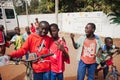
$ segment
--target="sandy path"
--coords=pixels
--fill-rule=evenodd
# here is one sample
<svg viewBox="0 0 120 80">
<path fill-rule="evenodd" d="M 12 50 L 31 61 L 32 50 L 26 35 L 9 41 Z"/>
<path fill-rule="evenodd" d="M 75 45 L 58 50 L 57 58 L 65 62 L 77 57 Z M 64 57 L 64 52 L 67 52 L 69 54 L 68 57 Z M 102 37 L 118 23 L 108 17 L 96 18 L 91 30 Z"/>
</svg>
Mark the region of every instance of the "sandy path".
<svg viewBox="0 0 120 80">
<path fill-rule="evenodd" d="M 71 41 L 68 33 L 60 33 L 60 36 L 64 36 L 64 37 L 66 40 L 69 50 L 70 58 L 71 62 L 70 64 L 66 64 L 66 69 L 64 73 L 65 80 L 76 80 L 77 70 L 77 62 L 76 58 L 77 50 L 73 49 Z M 2 76 L 3 80 L 23 80 L 25 75 L 25 66 L 23 65 L 7 65 L 3 67 L 0 67 L 0 72 Z M 115 64 L 120 72 L 120 54 L 118 57 L 117 55 L 114 59 Z M 120 39 L 114 39 L 114 43 L 118 46 L 120 46 Z M 103 74 L 102 76 L 102 72 L 103 71 L 99 72 L 99 80 L 102 80 Z M 13 47 L 9 48 L 8 48 L 6 53 L 11 53 L 9 52 L 13 51 Z M 78 36 L 77 34 L 75 38 L 78 38 Z"/>
</svg>

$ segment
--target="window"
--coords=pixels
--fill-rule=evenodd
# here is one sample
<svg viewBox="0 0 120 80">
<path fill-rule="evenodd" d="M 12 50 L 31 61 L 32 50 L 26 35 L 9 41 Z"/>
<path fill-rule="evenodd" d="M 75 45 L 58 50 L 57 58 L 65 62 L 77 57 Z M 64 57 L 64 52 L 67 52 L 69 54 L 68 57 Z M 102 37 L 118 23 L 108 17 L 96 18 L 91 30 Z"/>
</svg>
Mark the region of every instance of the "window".
<svg viewBox="0 0 120 80">
<path fill-rule="evenodd" d="M 13 9 L 5 9 L 5 12 L 7 19 L 14 19 L 15 17 Z"/>
<path fill-rule="evenodd" d="M 4 19 L 2 17 L 2 9 L 0 7 L 0 19 Z"/>
</svg>

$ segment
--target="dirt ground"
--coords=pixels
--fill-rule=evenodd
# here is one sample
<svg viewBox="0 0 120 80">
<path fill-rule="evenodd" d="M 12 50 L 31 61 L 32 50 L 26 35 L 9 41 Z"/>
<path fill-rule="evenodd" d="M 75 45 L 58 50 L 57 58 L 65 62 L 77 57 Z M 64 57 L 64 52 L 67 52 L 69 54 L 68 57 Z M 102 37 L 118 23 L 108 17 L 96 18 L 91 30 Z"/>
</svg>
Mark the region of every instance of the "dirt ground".
<svg viewBox="0 0 120 80">
<path fill-rule="evenodd" d="M 66 64 L 66 69 L 64 73 L 64 77 L 65 79 L 63 80 L 77 80 L 77 71 L 78 61 L 76 59 L 77 54 L 77 50 L 76 50 L 73 48 L 71 40 L 69 36 L 69 33 L 62 33 L 64 32 L 60 33 L 60 36 L 63 36 L 65 39 L 67 43 L 69 50 L 70 59 L 71 63 L 70 64 Z M 0 72 L 3 79 L 4 80 L 24 80 L 25 72 L 25 66 L 21 64 L 22 65 L 8 65 L 1 67 L 0 68 Z M 119 63 L 120 59 L 120 55 L 119 55 L 115 57 L 114 58 L 114 62 L 117 67 L 117 68 L 120 72 L 120 61 Z M 114 44 L 120 47 L 120 39 L 114 39 Z M 14 50 L 12 45 L 9 49 L 8 47 L 6 52 L 7 54 L 13 51 Z M 102 72 L 103 71 L 99 72 L 99 76 L 98 77 L 99 80 L 103 80 L 103 77 Z M 76 39 L 80 36 L 76 34 L 75 39 L 76 37 Z M 85 80 L 87 80 L 86 77 Z"/>
</svg>

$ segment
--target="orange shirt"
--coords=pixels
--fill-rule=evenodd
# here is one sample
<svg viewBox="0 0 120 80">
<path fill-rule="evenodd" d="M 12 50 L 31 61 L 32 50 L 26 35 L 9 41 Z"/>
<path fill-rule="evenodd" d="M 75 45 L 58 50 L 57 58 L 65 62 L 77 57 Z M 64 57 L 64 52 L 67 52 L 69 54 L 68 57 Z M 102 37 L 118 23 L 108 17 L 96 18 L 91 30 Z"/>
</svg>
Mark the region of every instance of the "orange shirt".
<svg viewBox="0 0 120 80">
<path fill-rule="evenodd" d="M 96 61 L 95 57 L 96 51 L 95 52 L 96 48 L 96 40 L 94 40 L 96 39 L 90 40 L 86 38 L 86 39 L 83 46 L 81 59 L 84 63 L 89 64 L 95 63 Z"/>
</svg>

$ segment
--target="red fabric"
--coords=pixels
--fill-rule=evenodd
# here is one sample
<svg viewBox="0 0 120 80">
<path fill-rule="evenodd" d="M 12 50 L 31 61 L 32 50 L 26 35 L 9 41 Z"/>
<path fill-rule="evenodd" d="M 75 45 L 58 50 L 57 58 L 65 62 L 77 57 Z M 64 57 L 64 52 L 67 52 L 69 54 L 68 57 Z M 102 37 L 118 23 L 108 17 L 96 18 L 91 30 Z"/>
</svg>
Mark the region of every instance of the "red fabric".
<svg viewBox="0 0 120 80">
<path fill-rule="evenodd" d="M 10 45 L 9 41 L 8 43 L 7 41 L 5 44 L 6 47 L 9 47 Z"/>
<path fill-rule="evenodd" d="M 106 60 L 106 63 L 108 66 L 113 65 L 113 58 L 112 57 L 108 60 Z"/>
<path fill-rule="evenodd" d="M 63 72 L 65 69 L 65 63 L 64 62 L 70 63 L 70 62 L 69 58 L 65 58 L 63 55 L 62 51 L 61 51 L 58 49 L 56 43 L 55 45 L 55 41 L 51 40 L 50 49 L 50 53 L 54 53 L 54 55 L 50 57 L 51 63 L 51 71 L 58 73 Z M 63 44 L 66 51 L 68 52 L 68 49 L 65 42 L 61 39 L 59 37 L 59 40 L 57 41 L 59 44 Z"/>
<path fill-rule="evenodd" d="M 32 33 L 35 33 L 36 31 L 35 26 L 31 26 L 30 29 Z"/>
<path fill-rule="evenodd" d="M 31 34 L 20 49 L 16 51 L 11 53 L 10 56 L 13 57 L 18 57 L 22 56 L 26 54 L 29 49 L 30 53 L 36 53 L 38 57 L 39 56 L 43 54 L 47 54 L 49 50 L 48 51 L 50 40 L 51 39 L 47 36 L 43 37 L 38 36 L 40 35 L 35 34 Z M 50 70 L 50 62 L 40 62 L 38 59 L 38 61 L 32 64 L 32 65 L 34 72 L 38 73 L 39 72 L 45 72 Z M 42 44 L 43 39 L 44 41 L 45 39 L 44 46 L 40 52 L 38 52 L 38 47 L 39 49 L 41 42 Z M 47 58 L 43 59 L 46 60 L 50 60 L 48 56 Z"/>
<path fill-rule="evenodd" d="M 4 43 L 4 37 L 2 36 L 4 36 L 2 31 L 0 31 L 0 43 Z"/>
</svg>

